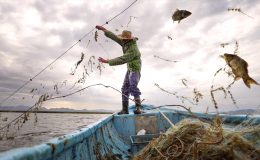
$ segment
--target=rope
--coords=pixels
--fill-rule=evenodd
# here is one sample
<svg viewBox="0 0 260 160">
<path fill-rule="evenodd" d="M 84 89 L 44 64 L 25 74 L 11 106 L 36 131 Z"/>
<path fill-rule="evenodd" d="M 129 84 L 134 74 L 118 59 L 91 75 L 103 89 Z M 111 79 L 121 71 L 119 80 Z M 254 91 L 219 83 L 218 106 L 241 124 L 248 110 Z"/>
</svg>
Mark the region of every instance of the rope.
<svg viewBox="0 0 260 160">
<path fill-rule="evenodd" d="M 60 55 L 53 61 L 50 63 L 34 76 L 27 81 L 17 89 L 8 96 L 5 98 L 0 102 L 0 106 L 9 99 L 13 96 L 28 84 L 34 79 L 40 75 L 42 73 L 49 67 L 65 55 L 70 50 L 82 40 L 86 37 L 92 32 L 95 30 L 95 27 L 93 28 L 88 32 L 84 35 L 76 42 L 71 46 L 64 52 Z M 136 0 L 132 2 L 128 7 L 123 10 L 107 21 L 105 21 L 107 22 L 101 25 L 103 26 L 107 24 L 122 14 L 134 4 L 138 1 Z"/>
</svg>

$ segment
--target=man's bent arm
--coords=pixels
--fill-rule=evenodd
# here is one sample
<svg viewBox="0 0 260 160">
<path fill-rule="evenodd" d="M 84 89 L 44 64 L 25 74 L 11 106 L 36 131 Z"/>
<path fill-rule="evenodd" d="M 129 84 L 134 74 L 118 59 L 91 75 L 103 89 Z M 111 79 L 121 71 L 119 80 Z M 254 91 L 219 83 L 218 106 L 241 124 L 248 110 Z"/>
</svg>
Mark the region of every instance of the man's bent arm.
<svg viewBox="0 0 260 160">
<path fill-rule="evenodd" d="M 121 39 L 116 36 L 113 32 L 107 30 L 105 31 L 104 32 L 106 37 L 107 37 L 113 40 L 118 43 L 118 44 L 122 46 L 122 42 Z"/>
<path fill-rule="evenodd" d="M 133 60 L 138 56 L 134 54 L 133 55 L 132 51 L 130 51 L 126 53 L 122 56 L 112 59 L 108 60 L 109 65 L 111 66 L 124 64 L 129 62 Z"/>
</svg>

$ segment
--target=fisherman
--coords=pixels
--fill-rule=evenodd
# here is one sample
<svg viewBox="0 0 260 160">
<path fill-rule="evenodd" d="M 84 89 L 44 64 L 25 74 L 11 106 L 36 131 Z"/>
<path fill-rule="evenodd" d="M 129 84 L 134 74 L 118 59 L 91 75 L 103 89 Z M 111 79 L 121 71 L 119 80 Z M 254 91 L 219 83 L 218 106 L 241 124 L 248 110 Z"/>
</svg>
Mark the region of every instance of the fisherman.
<svg viewBox="0 0 260 160">
<path fill-rule="evenodd" d="M 136 108 L 134 111 L 135 114 L 141 114 L 141 102 L 140 97 L 141 93 L 138 87 L 138 85 L 141 75 L 140 73 L 141 69 L 141 55 L 136 43 L 138 39 L 135 37 L 133 37 L 131 32 L 126 30 L 122 31 L 122 34 L 118 35 L 116 35 L 102 26 L 97 25 L 96 28 L 99 30 L 103 31 L 108 38 L 110 38 L 122 46 L 123 52 L 123 56 L 118 57 L 113 59 L 105 59 L 101 57 L 98 58 L 99 62 L 106 63 L 107 63 L 111 66 L 120 65 L 127 63 L 127 70 L 121 91 L 122 91 L 122 110 L 117 114 L 128 114 L 129 97 L 130 93 L 134 98 Z"/>
</svg>

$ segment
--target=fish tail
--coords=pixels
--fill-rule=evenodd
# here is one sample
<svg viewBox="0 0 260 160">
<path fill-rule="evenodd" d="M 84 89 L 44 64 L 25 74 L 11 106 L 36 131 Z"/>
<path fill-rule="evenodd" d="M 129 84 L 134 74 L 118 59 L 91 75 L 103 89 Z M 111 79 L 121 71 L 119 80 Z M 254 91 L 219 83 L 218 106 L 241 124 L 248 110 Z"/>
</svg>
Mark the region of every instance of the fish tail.
<svg viewBox="0 0 260 160">
<path fill-rule="evenodd" d="M 255 80 L 248 76 L 244 78 L 243 76 L 243 80 L 245 84 L 248 88 L 251 88 L 251 86 L 249 85 L 254 84 L 259 85 Z"/>
</svg>

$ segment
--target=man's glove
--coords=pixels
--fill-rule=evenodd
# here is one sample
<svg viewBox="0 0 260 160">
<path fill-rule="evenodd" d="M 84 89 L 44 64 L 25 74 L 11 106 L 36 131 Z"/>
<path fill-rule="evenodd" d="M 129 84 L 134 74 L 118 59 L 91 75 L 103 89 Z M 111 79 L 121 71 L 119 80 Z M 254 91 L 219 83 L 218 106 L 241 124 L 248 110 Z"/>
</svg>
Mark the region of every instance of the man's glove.
<svg viewBox="0 0 260 160">
<path fill-rule="evenodd" d="M 104 31 L 105 31 L 107 30 L 103 27 L 98 25 L 97 24 L 96 29 Z"/>
</svg>

